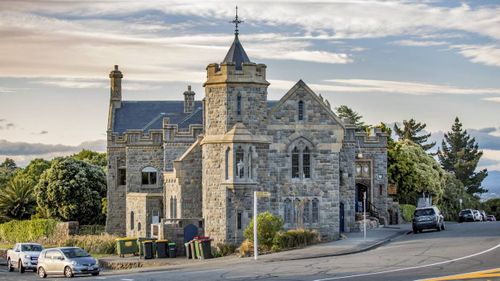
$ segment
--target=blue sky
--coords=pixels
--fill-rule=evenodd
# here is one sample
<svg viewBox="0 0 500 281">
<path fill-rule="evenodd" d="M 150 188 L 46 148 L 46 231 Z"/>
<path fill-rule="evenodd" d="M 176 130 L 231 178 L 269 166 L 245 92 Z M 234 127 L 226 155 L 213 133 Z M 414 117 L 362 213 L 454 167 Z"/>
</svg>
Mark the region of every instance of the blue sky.
<svg viewBox="0 0 500 281">
<path fill-rule="evenodd" d="M 180 99 L 188 84 L 192 85 L 198 99 L 202 99 L 206 65 L 223 59 L 233 39 L 233 27 L 229 22 L 234 16 L 234 6 L 238 3 L 240 17 L 245 21 L 240 28 L 240 38 L 251 60 L 268 65 L 269 99 L 279 99 L 297 80 L 302 79 L 314 90 L 329 100 L 333 107 L 346 104 L 358 111 L 367 123 L 396 122 L 411 118 L 427 124 L 428 130 L 438 136 L 449 130 L 456 115 L 477 139 L 484 152 L 482 167 L 500 171 L 500 4 L 496 1 L 274 1 L 143 1 L 123 0 L 101 1 L 19 1 L 1 0 L 0 6 L 0 159 L 11 157 L 23 164 L 33 158 L 66 154 L 82 148 L 103 149 L 104 145 L 109 93 L 107 75 L 116 63 L 124 73 L 123 92 L 124 100 L 153 100 Z"/>
</svg>

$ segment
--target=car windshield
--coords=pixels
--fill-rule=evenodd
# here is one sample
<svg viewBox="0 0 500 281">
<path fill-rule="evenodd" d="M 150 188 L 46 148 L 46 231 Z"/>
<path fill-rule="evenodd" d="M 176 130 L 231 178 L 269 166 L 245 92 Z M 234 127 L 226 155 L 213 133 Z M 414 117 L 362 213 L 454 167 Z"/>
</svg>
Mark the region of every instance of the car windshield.
<svg viewBox="0 0 500 281">
<path fill-rule="evenodd" d="M 431 209 L 417 209 L 414 214 L 414 216 L 418 217 L 419 216 L 428 216 L 433 215 L 435 214 L 434 209 L 430 208 Z"/>
<path fill-rule="evenodd" d="M 464 210 L 459 213 L 461 214 L 463 215 L 464 214 L 469 214 L 472 212 L 469 210 Z"/>
<path fill-rule="evenodd" d="M 41 245 L 32 244 L 28 244 L 26 245 L 22 245 L 21 247 L 21 251 L 26 252 L 30 252 L 28 251 L 35 252 L 39 252 L 43 250 L 43 249 Z"/>
<path fill-rule="evenodd" d="M 61 250 L 66 257 L 69 258 L 90 257 L 88 256 L 90 256 L 87 252 L 82 249 L 78 248 L 71 248 L 67 249 L 63 249 Z"/>
</svg>

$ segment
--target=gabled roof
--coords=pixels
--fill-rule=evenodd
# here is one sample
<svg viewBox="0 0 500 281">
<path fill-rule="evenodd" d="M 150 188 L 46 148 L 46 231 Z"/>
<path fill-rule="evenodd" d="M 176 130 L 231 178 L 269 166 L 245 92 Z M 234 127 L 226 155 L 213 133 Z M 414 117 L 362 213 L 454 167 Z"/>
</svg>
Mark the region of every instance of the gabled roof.
<svg viewBox="0 0 500 281">
<path fill-rule="evenodd" d="M 235 63 L 237 71 L 238 70 L 242 70 L 242 63 L 249 63 L 251 62 L 244 49 L 240 41 L 239 42 L 238 34 L 235 34 L 235 37 L 233 42 L 231 46 L 222 63 Z"/>
<path fill-rule="evenodd" d="M 203 113 L 201 101 L 195 101 L 195 110 L 191 113 L 184 113 L 184 101 L 122 101 L 120 108 L 115 109 L 113 128 L 113 132 L 123 133 L 127 130 L 142 130 L 145 132 L 152 129 L 163 129 L 163 118 L 167 116 L 170 120 L 170 124 L 177 124 L 180 129 L 188 129 L 191 124 L 203 125 Z"/>
</svg>

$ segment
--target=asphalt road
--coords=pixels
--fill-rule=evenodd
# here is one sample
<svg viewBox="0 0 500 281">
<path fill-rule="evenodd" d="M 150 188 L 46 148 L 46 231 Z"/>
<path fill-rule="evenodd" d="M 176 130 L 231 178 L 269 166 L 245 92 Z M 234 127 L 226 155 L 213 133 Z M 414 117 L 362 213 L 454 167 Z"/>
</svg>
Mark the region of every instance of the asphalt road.
<svg viewBox="0 0 500 281">
<path fill-rule="evenodd" d="M 362 253 L 335 257 L 276 262 L 267 262 L 255 261 L 251 258 L 226 260 L 222 262 L 214 262 L 195 268 L 126 274 L 121 273 L 110 275 L 105 274 L 99 277 L 83 277 L 78 280 L 146 281 L 165 280 L 200 280 L 204 281 L 219 280 L 283 280 L 292 281 L 296 280 L 319 281 L 342 280 L 417 280 L 479 271 L 500 268 L 500 222 L 448 224 L 445 232 L 430 231 L 419 234 L 409 234 L 395 241 L 375 249 Z M 1 267 L 0 272 L 0 280 L 40 280 L 34 273 L 23 274 L 6 272 L 6 267 Z M 500 280 L 500 274 L 491 274 L 485 279 L 478 278 L 473 280 Z M 51 280 L 61 280 L 65 278 L 47 278 Z"/>
</svg>

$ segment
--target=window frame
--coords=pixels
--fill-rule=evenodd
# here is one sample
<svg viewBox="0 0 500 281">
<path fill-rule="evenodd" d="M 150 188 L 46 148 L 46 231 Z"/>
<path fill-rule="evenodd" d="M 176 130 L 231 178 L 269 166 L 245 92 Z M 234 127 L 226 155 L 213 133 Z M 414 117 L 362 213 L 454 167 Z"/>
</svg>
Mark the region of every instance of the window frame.
<svg viewBox="0 0 500 281">
<path fill-rule="evenodd" d="M 159 175 L 158 169 L 155 168 L 150 166 L 148 166 L 141 169 L 141 186 L 157 186 L 157 185 L 159 181 L 158 179 Z"/>
</svg>

